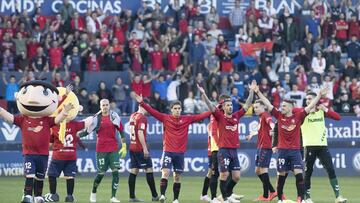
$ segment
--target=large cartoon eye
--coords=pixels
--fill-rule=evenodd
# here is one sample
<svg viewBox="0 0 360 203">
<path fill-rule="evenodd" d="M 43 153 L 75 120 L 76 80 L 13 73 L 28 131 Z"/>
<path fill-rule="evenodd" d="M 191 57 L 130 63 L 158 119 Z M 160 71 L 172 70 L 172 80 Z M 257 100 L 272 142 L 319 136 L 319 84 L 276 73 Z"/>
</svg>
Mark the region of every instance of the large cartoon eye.
<svg viewBox="0 0 360 203">
<path fill-rule="evenodd" d="M 27 92 L 27 88 L 26 86 L 22 92 L 22 94 L 26 94 Z"/>
<path fill-rule="evenodd" d="M 43 95 L 46 96 L 48 96 L 49 93 L 48 93 L 47 89 L 44 89 L 43 91 Z"/>
</svg>

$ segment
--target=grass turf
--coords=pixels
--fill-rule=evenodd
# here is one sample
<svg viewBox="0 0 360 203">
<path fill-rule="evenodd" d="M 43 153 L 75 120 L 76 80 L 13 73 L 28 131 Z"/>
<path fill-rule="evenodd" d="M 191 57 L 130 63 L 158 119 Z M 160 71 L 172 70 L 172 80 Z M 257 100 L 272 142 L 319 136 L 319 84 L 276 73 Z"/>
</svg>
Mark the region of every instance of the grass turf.
<svg viewBox="0 0 360 203">
<path fill-rule="evenodd" d="M 6 203 L 19 202 L 22 194 L 24 179 L 20 177 L 0 177 L 0 195 L 1 193 L 0 203 Z M 181 190 L 179 199 L 181 203 L 192 203 L 201 202 L 199 199 L 203 183 L 203 177 L 183 177 L 182 180 Z M 315 203 L 332 203 L 335 199 L 327 177 L 317 177 L 312 179 L 312 198 Z M 262 192 L 262 187 L 259 179 L 255 178 L 243 177 L 234 189 L 235 194 L 245 194 L 245 198 L 240 202 L 244 203 L 251 202 Z M 360 202 L 359 188 L 360 184 L 359 179 L 354 177 L 340 177 L 339 179 L 342 195 L 348 199 L 348 202 Z M 75 184 L 75 190 L 74 195 L 76 199 L 76 202 L 89 202 L 89 195 L 92 187 L 93 179 L 92 177 L 77 177 Z M 109 202 L 111 191 L 111 177 L 105 176 L 98 189 L 97 198 L 98 202 Z M 151 196 L 144 176 L 137 177 L 136 193 L 137 197 L 145 200 L 145 202 L 151 202 Z M 284 190 L 287 198 L 295 200 L 296 196 L 295 178 L 289 174 Z M 120 181 L 117 196 L 122 202 L 128 202 L 128 194 L 127 177 L 120 177 Z M 58 181 L 58 192 L 60 196 L 60 202 L 64 201 L 66 190 L 65 180 L 61 178 Z M 167 192 L 168 200 L 165 202 L 171 202 L 173 196 L 172 189 L 172 181 L 169 181 Z M 44 185 L 44 194 L 49 192 L 47 179 Z M 157 190 L 159 187 L 159 177 L 156 177 Z M 275 179 L 272 177 L 272 184 L 275 185 Z M 208 193 L 210 195 L 210 189 Z"/>
</svg>

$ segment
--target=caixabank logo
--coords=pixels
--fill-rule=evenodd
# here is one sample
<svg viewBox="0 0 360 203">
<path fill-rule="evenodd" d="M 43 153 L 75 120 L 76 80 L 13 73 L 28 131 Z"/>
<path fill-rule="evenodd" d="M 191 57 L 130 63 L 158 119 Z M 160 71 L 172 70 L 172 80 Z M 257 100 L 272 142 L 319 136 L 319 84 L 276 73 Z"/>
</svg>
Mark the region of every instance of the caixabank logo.
<svg viewBox="0 0 360 203">
<path fill-rule="evenodd" d="M 360 151 L 359 151 L 354 155 L 353 160 L 353 166 L 356 171 L 360 173 Z"/>
</svg>

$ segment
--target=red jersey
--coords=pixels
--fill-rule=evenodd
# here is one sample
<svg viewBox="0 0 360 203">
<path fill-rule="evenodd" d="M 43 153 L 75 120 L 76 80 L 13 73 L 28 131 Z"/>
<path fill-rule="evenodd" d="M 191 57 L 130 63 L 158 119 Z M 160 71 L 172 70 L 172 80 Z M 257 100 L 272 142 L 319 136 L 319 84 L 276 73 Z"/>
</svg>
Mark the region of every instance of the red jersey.
<svg viewBox="0 0 360 203">
<path fill-rule="evenodd" d="M 79 121 L 71 121 L 66 124 L 66 129 L 64 145 L 59 139 L 59 133 L 58 135 L 59 129 L 59 125 L 57 125 L 52 128 L 51 139 L 50 139 L 53 144 L 53 154 L 52 156 L 53 160 L 76 160 L 77 156 L 76 155 L 77 140 L 79 138 L 76 136 L 77 132 L 81 130 L 85 127 L 85 123 L 83 121 L 77 122 Z"/>
<path fill-rule="evenodd" d="M 46 25 L 46 17 L 41 15 L 40 15 L 36 18 L 36 22 L 38 23 L 41 30 L 44 30 Z"/>
<path fill-rule="evenodd" d="M 120 121 L 120 126 L 119 128 L 112 123 L 109 116 L 102 116 L 101 119 L 100 127 L 98 130 L 97 135 L 96 152 L 114 152 L 118 150 L 118 142 L 116 136 L 116 130 L 120 131 L 119 132 L 123 131 L 123 126 L 121 122 Z"/>
<path fill-rule="evenodd" d="M 218 123 L 215 117 L 213 116 L 215 115 L 211 115 L 210 118 L 209 127 L 210 125 L 211 135 L 213 140 L 214 138 L 214 142 L 216 143 L 217 146 L 219 142 L 219 134 L 218 127 Z"/>
<path fill-rule="evenodd" d="M 31 42 L 29 43 L 28 43 L 26 47 L 27 49 L 27 58 L 30 60 L 34 58 L 37 54 L 37 52 L 36 51 L 39 46 L 40 48 L 40 44 L 36 42 L 35 43 Z"/>
<path fill-rule="evenodd" d="M 136 39 L 133 39 L 129 40 L 129 46 L 131 54 L 134 54 L 134 48 L 136 47 L 140 47 L 141 41 Z"/>
<path fill-rule="evenodd" d="M 143 148 L 140 142 L 139 138 L 138 131 L 142 131 L 144 136 L 145 142 L 146 144 L 146 137 L 147 123 L 147 119 L 143 114 L 136 112 L 130 116 L 130 122 L 130 145 L 129 150 L 135 152 L 142 152 L 143 150 Z"/>
<path fill-rule="evenodd" d="M 152 51 L 151 53 L 150 51 L 151 65 L 152 69 L 155 70 L 159 70 L 163 69 L 163 64 L 162 60 L 163 54 L 161 51 Z"/>
<path fill-rule="evenodd" d="M 188 131 L 189 125 L 193 123 L 204 119 L 209 116 L 210 116 L 211 112 L 206 112 L 201 114 L 195 115 L 182 115 L 177 118 L 171 115 L 161 113 L 157 111 L 148 105 L 141 101 L 140 105 L 153 116 L 158 120 L 162 122 L 164 127 L 163 151 L 168 152 L 185 153 L 188 140 Z"/>
<path fill-rule="evenodd" d="M 63 49 L 60 47 L 56 47 L 58 48 L 50 48 L 49 51 L 49 55 L 50 65 L 53 69 L 55 66 L 59 68 L 60 66 L 61 68 L 62 60 L 62 55 Z"/>
<path fill-rule="evenodd" d="M 355 35 L 356 36 L 357 36 L 359 40 L 360 36 L 360 27 L 359 22 L 355 21 L 350 21 L 349 24 L 348 34 L 348 38 L 351 39 L 351 37 Z"/>
<path fill-rule="evenodd" d="M 170 53 L 168 53 L 167 56 L 168 66 L 168 70 L 172 71 L 176 71 L 176 69 L 180 61 L 180 54 L 177 52 L 174 53 L 172 52 Z"/>
<path fill-rule="evenodd" d="M 187 31 L 188 23 L 186 19 L 180 19 L 178 24 L 180 33 L 187 33 Z"/>
<path fill-rule="evenodd" d="M 272 149 L 272 139 L 270 134 L 271 128 L 270 124 L 272 123 L 272 118 L 270 114 L 271 113 L 265 112 L 260 115 L 260 120 L 259 124 L 258 133 L 257 148 L 260 149 Z"/>
<path fill-rule="evenodd" d="M 143 86 L 144 84 L 142 80 L 138 83 L 137 84 L 134 80 L 131 84 L 131 88 L 133 92 L 134 91 L 136 94 L 141 95 L 142 95 L 143 91 Z"/>
<path fill-rule="evenodd" d="M 289 117 L 287 117 L 280 112 L 280 111 L 275 108 L 270 113 L 277 119 L 278 123 L 278 148 L 281 149 L 300 149 L 300 136 L 301 126 L 307 114 L 304 110 L 305 109 L 299 109 L 294 112 L 293 110 L 293 115 Z"/>
<path fill-rule="evenodd" d="M 50 128 L 55 125 L 55 117 L 49 117 L 33 118 L 26 116 L 22 115 L 14 116 L 14 124 L 18 126 L 21 130 L 22 134 L 22 146 L 24 155 L 30 154 L 37 155 L 49 155 L 50 132 Z"/>
<path fill-rule="evenodd" d="M 145 98 L 147 98 L 151 96 L 151 82 L 147 82 L 149 83 L 143 83 L 142 90 L 142 96 Z"/>
<path fill-rule="evenodd" d="M 338 28 L 336 27 L 341 26 L 346 26 L 348 25 L 346 21 L 342 20 L 337 20 L 339 21 L 335 22 L 336 28 L 336 38 L 343 39 L 347 39 L 347 29 L 344 29 L 338 30 Z"/>
<path fill-rule="evenodd" d="M 114 37 L 117 38 L 120 44 L 125 44 L 126 40 L 126 38 L 124 34 L 124 31 L 120 28 L 116 28 L 115 26 L 113 33 L 114 33 Z"/>
<path fill-rule="evenodd" d="M 71 29 L 73 30 L 77 30 L 82 31 L 85 30 L 85 26 L 84 23 L 81 18 L 77 18 L 79 19 L 72 19 L 71 22 Z M 77 29 L 76 28 L 75 23 L 76 25 L 75 20 L 77 21 Z"/>
<path fill-rule="evenodd" d="M 230 117 L 225 116 L 224 112 L 223 112 L 218 108 L 216 108 L 216 110 L 213 114 L 218 123 L 219 134 L 219 138 L 218 147 L 221 148 L 239 148 L 240 146 L 239 136 L 238 129 L 239 119 L 243 116 L 244 116 L 246 112 L 243 108 L 238 111 L 234 112 Z"/>
</svg>

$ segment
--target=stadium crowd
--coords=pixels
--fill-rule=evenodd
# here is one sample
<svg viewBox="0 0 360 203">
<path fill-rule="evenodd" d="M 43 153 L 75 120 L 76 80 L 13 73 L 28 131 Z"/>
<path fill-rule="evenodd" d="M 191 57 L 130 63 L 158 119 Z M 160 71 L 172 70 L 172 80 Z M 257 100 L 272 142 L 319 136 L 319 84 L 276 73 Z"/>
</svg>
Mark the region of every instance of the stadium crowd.
<svg viewBox="0 0 360 203">
<path fill-rule="evenodd" d="M 18 9 L 15 14 L 0 16 L 0 62 L 3 80 L 6 85 L 6 94 L 2 95 L 8 102 L 9 112 L 17 112 L 13 94 L 18 90 L 18 82 L 26 81 L 42 77 L 42 73 L 51 72 L 53 85 L 64 86 L 71 83 L 84 109 L 84 113 L 96 113 L 99 109 L 99 101 L 103 98 L 110 98 L 112 109 L 123 115 L 128 115 L 136 110 L 137 103 L 134 98 L 134 92 L 147 98 L 152 106 L 161 112 L 168 112 L 166 103 L 177 100 L 181 100 L 184 114 L 202 113 L 208 109 L 195 84 L 203 86 L 209 94 L 211 100 L 216 101 L 220 94 L 230 94 L 236 112 L 248 96 L 248 85 L 254 78 L 260 85 L 260 90 L 277 108 L 284 97 L 295 100 L 298 107 L 303 106 L 307 90 L 318 92 L 323 85 L 330 89 L 328 96 L 321 101 L 336 111 L 342 113 L 360 114 L 360 4 L 353 6 L 351 0 L 334 1 L 304 0 L 302 5 L 295 7 L 295 12 L 291 14 L 287 7 L 282 8 L 278 14 L 272 6 L 272 2 L 268 1 L 264 10 L 256 9 L 256 1 L 251 0 L 249 7 L 243 8 L 240 0 L 235 0 L 235 6 L 227 16 L 219 16 L 215 7 L 207 14 L 200 14 L 201 0 L 186 0 L 182 6 L 178 0 L 171 1 L 165 14 L 157 2 L 152 8 L 144 2 L 135 14 L 130 10 L 123 10 L 120 15 L 110 16 L 98 9 L 94 11 L 90 10 L 82 17 L 67 0 L 64 0 L 59 13 L 54 16 L 43 16 L 39 3 L 34 14 Z M 100 82 L 97 89 L 88 89 L 82 85 L 84 71 L 114 71 L 129 72 L 132 81 L 126 85 L 121 74 L 109 88 L 105 82 Z M 247 53 L 241 48 L 243 43 L 262 43 L 272 46 L 271 50 L 263 48 Z M 24 78 L 12 77 L 10 71 L 23 72 Z"/>
</svg>

